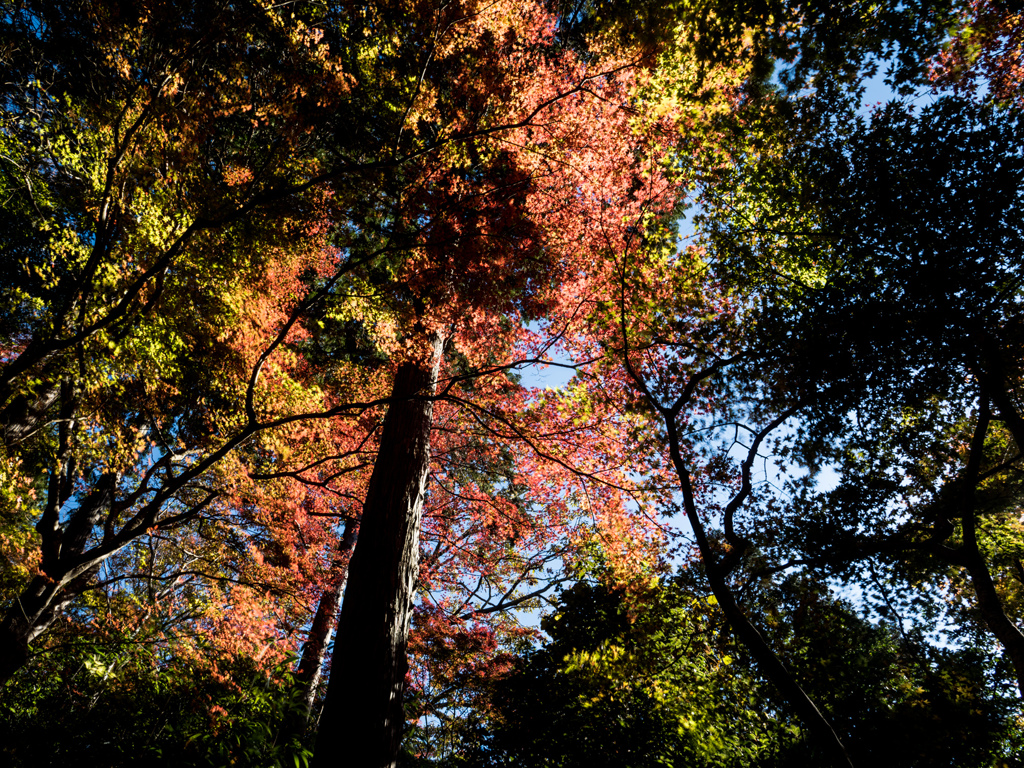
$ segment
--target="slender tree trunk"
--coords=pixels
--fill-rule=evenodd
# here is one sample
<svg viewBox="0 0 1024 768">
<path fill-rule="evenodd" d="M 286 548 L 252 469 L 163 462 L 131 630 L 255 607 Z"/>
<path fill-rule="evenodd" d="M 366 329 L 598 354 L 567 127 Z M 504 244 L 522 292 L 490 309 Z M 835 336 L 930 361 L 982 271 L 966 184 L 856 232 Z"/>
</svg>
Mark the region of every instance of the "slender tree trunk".
<svg viewBox="0 0 1024 768">
<path fill-rule="evenodd" d="M 1020 696 L 1024 700 L 1024 635 L 1014 622 L 1006 615 L 1002 601 L 997 591 L 989 570 L 978 548 L 973 529 L 974 525 L 973 515 L 969 524 L 966 519 L 964 524 L 965 542 L 961 551 L 977 600 L 978 609 L 990 631 L 999 641 L 1014 670 Z"/>
<path fill-rule="evenodd" d="M 335 576 L 335 583 L 325 590 L 320 599 L 307 641 L 303 646 L 300 662 L 295 674 L 296 679 L 304 686 L 304 699 L 307 722 L 311 712 L 320 680 L 328 646 L 337 621 L 337 611 L 346 587 L 350 556 L 356 541 L 357 522 L 351 519 L 346 522 L 343 536 L 338 553 L 338 570 Z"/>
<path fill-rule="evenodd" d="M 728 584 L 726 571 L 710 545 L 697 509 L 689 473 L 680 448 L 674 418 L 665 418 L 669 442 L 670 456 L 679 479 L 688 521 L 691 525 L 712 591 L 732 630 L 752 655 L 759 669 L 784 698 L 806 727 L 810 735 L 828 756 L 829 762 L 837 768 L 853 768 L 853 764 L 841 740 L 829 721 L 799 684 L 791 672 L 768 644 L 760 632 L 747 617 Z"/>
<path fill-rule="evenodd" d="M 968 461 L 963 474 L 960 500 L 963 542 L 956 554 L 956 559 L 968 572 L 977 601 L 978 608 L 990 631 L 1003 646 L 1005 654 L 1011 662 L 1017 679 L 1019 693 L 1024 699 L 1024 635 L 1016 624 L 1007 616 L 984 556 L 981 551 L 977 537 L 977 484 L 982 465 L 985 441 L 992 416 L 988 397 L 990 393 L 983 388 L 980 413 L 973 437 Z M 1017 413 L 1007 406 L 1000 405 L 998 399 L 994 398 L 1005 425 L 1009 425 L 1008 412 Z M 1018 444 L 1018 450 L 1024 450 L 1024 446 L 1019 441 L 1024 438 L 1014 433 L 1014 437 Z M 999 391 L 999 395 L 1008 400 L 1003 392 Z"/>
<path fill-rule="evenodd" d="M 752 624 L 736 601 L 724 578 L 720 574 L 710 575 L 717 568 L 707 567 L 713 592 L 731 628 L 753 657 L 759 669 L 772 683 L 808 729 L 811 735 L 829 756 L 830 762 L 838 768 L 852 768 L 852 762 L 843 744 L 828 720 L 817 707 L 774 651 L 770 647 L 756 627 Z"/>
<path fill-rule="evenodd" d="M 384 421 L 379 449 L 364 505 L 358 540 L 350 563 L 348 581 L 335 644 L 332 669 L 316 746 L 313 768 L 352 765 L 390 768 L 396 764 L 404 725 L 403 694 L 407 669 L 406 650 L 415 583 L 418 575 L 420 522 L 429 462 L 429 440 L 432 423 L 432 395 L 436 385 L 443 343 L 439 336 L 430 341 L 427 358 L 400 365 L 393 384 L 393 400 Z"/>
</svg>

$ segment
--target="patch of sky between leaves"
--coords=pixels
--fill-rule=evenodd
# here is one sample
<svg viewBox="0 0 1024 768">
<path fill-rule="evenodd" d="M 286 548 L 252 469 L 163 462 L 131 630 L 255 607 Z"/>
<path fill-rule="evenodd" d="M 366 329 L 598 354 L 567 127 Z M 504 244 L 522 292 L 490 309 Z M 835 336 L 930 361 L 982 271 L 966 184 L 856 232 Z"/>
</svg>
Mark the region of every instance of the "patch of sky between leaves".
<svg viewBox="0 0 1024 768">
<path fill-rule="evenodd" d="M 553 364 L 549 365 L 538 363 L 527 365 L 519 369 L 523 386 L 545 389 L 561 389 L 575 376 L 575 370 L 571 367 L 575 361 L 559 346 L 555 345 L 549 351 L 547 356 Z M 541 323 L 534 321 L 528 325 L 529 330 L 536 333 L 544 333 L 544 329 Z"/>
</svg>

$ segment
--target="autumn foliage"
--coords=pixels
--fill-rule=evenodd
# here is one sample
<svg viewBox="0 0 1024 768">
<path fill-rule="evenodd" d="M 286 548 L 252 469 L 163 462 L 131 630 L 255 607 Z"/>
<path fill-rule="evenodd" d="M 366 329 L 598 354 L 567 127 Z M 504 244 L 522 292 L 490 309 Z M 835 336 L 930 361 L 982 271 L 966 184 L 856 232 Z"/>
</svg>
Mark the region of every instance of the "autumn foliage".
<svg viewBox="0 0 1024 768">
<path fill-rule="evenodd" d="M 134 750 L 168 761 L 308 761 L 317 724 L 319 765 L 341 759 L 357 737 L 391 766 L 406 739 L 407 759 L 438 761 L 490 724 L 515 721 L 499 692 L 540 635 L 531 619 L 565 586 L 601 574 L 600 594 L 639 607 L 670 568 L 699 561 L 716 600 L 686 615 L 707 635 L 714 604 L 750 657 L 744 671 L 775 687 L 827 760 L 850 764 L 839 737 L 780 657 L 780 641 L 745 592 L 795 567 L 842 569 L 910 541 L 906 532 L 837 554 L 799 551 L 785 533 L 795 500 L 818 497 L 794 479 L 787 499 L 766 481 L 771 450 L 794 477 L 826 460 L 853 475 L 856 455 L 831 450 L 853 439 L 837 425 L 871 398 L 847 382 L 836 358 L 807 351 L 834 326 L 810 321 L 822 296 L 857 297 L 849 282 L 890 292 L 905 276 L 891 263 L 857 279 L 821 222 L 849 223 L 829 202 L 847 174 L 858 123 L 848 108 L 871 59 L 900 47 L 905 78 L 929 61 L 932 86 L 972 94 L 983 80 L 994 109 L 1019 107 L 1019 16 L 996 1 L 957 6 L 962 28 L 937 48 L 945 5 L 920 21 L 902 4 L 882 4 L 893 30 L 844 5 L 829 27 L 817 2 L 711 9 L 629 2 L 564 3 L 518 0 L 371 3 L 22 2 L 0 10 L 0 48 L 7 72 L 0 87 L 0 555 L 0 668 L 13 724 L 66 700 L 85 725 L 103 705 L 137 699 L 147 741 L 121 731 L 89 759 L 114 765 Z M 1017 364 L 959 370 L 965 376 L 998 375 L 976 391 L 1005 425 L 1005 461 L 965 462 L 960 481 L 1013 485 Z M 981 456 L 992 416 L 943 432 L 963 455 Z M 724 666 L 700 656 L 684 667 L 735 695 Z M 560 388 L 535 386 L 543 366 L 568 371 Z M 626 632 L 632 645 L 662 628 L 643 620 Z M 959 473 L 950 460 L 928 477 L 940 485 Z M 787 98 L 769 77 L 774 60 L 792 94 Z M 887 125 L 908 148 L 914 140 L 894 117 Z M 970 603 L 955 572 L 941 583 Z M 12 760 L 31 761 L 30 745 L 11 745 Z M 623 607 L 614 620 L 633 624 L 638 609 Z M 963 396 L 951 383 L 931 404 Z M 879 355 L 878 377 L 899 368 Z M 658 662 L 638 646 L 628 659 Z"/>
</svg>

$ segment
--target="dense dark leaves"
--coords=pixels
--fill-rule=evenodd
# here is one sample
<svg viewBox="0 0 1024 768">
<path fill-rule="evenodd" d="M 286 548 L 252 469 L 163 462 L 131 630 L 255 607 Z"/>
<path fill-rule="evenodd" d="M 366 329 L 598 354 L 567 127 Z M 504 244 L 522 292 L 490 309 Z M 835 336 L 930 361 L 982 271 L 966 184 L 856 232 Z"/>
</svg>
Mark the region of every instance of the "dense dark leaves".
<svg viewBox="0 0 1024 768">
<path fill-rule="evenodd" d="M 787 767 L 821 763 L 828 758 L 804 734 L 717 618 L 703 591 L 693 588 L 696 574 L 686 573 L 640 595 L 630 595 L 599 585 L 581 583 L 562 594 L 557 610 L 543 622 L 552 639 L 524 660 L 495 690 L 491 718 L 474 736 L 482 742 L 455 765 L 612 766 L 662 765 Z M 984 653 L 933 649 L 919 639 L 899 635 L 891 625 L 874 626 L 858 617 L 852 607 L 806 579 L 790 578 L 778 586 L 750 592 L 770 639 L 810 692 L 824 707 L 857 765 L 930 766 L 986 766 L 1013 753 L 1011 711 L 1005 685 Z"/>
<path fill-rule="evenodd" d="M 1017 150 L 1024 135 L 1021 116 L 944 98 L 916 115 L 900 103 L 892 103 L 868 120 L 846 113 L 809 115 L 830 124 L 780 158 L 755 159 L 742 170 L 745 186 L 711 198 L 705 219 L 708 242 L 722 259 L 718 267 L 752 292 L 752 310 L 758 321 L 761 366 L 785 365 L 781 372 L 794 394 L 816 393 L 824 419 L 868 400 L 884 405 L 895 400 L 913 407 L 936 393 L 948 399 L 963 396 L 962 375 L 982 364 L 1008 374 L 1017 368 L 1015 336 L 1019 323 L 1024 225 L 1018 212 L 1024 192 L 1024 161 Z"/>
<path fill-rule="evenodd" d="M 142 764 L 163 767 L 242 765 L 288 768 L 309 763 L 311 741 L 305 733 L 293 734 L 283 729 L 289 717 L 305 719 L 300 687 L 295 686 L 285 665 L 268 674 L 241 660 L 221 659 L 222 667 L 214 674 L 184 664 L 169 666 L 146 646 L 119 645 L 96 646 L 86 642 L 60 650 L 0 694 L 0 757 L 10 767 L 77 765 L 86 768 L 125 768 Z M 161 674 L 155 674 L 153 664 L 162 664 Z"/>
<path fill-rule="evenodd" d="M 1018 548 L 1020 449 L 1024 436 L 1020 414 L 1023 221 L 1019 213 L 1024 190 L 1024 163 L 1019 152 L 1024 126 L 1018 113 L 946 97 L 918 111 L 894 102 L 866 119 L 833 104 L 811 103 L 794 135 L 812 129 L 785 154 L 749 155 L 737 173 L 747 184 L 729 184 L 708 198 L 707 235 L 718 269 L 746 293 L 750 349 L 746 371 L 737 381 L 759 381 L 763 409 L 802 402 L 797 430 L 778 438 L 777 454 L 811 470 L 810 476 L 791 475 L 776 514 L 764 514 L 758 539 L 779 563 L 792 558 L 861 584 L 871 568 L 881 572 L 867 580 L 869 593 L 911 615 L 933 612 L 937 592 L 921 585 L 923 580 L 950 587 L 1005 648 L 1021 679 L 1022 648 L 1013 564 Z M 816 488 L 816 471 L 824 466 L 837 472 L 837 488 Z"/>
</svg>

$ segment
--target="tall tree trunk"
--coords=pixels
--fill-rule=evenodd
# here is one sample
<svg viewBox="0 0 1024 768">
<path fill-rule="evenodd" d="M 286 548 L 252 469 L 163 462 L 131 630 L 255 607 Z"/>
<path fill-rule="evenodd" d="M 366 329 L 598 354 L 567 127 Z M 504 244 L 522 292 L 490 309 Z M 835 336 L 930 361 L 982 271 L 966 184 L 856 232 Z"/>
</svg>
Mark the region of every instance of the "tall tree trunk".
<svg viewBox="0 0 1024 768">
<path fill-rule="evenodd" d="M 310 715 L 321 677 L 322 670 L 331 636 L 336 625 L 338 608 L 346 587 L 350 556 L 355 545 L 358 523 L 352 518 L 346 522 L 342 540 L 339 549 L 334 583 L 323 592 L 306 642 L 303 646 L 300 662 L 294 677 L 304 687 L 304 699 L 307 721 Z"/>
<path fill-rule="evenodd" d="M 393 384 L 392 401 L 384 421 L 379 448 L 364 505 L 357 544 L 350 563 L 348 581 L 335 644 L 332 669 L 316 746 L 313 768 L 328 768 L 344 764 L 390 768 L 396 764 L 404 725 L 403 692 L 407 669 L 406 650 L 415 583 L 418 575 L 420 522 L 429 462 L 429 440 L 432 423 L 432 395 L 436 385 L 443 342 L 438 335 L 428 343 L 429 353 L 424 359 L 406 362 L 399 367 Z"/>
</svg>

